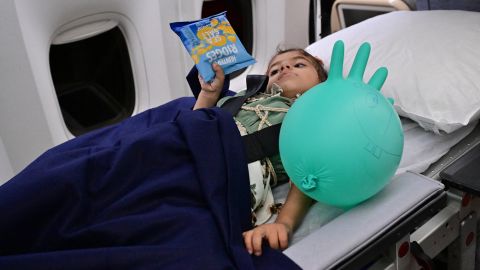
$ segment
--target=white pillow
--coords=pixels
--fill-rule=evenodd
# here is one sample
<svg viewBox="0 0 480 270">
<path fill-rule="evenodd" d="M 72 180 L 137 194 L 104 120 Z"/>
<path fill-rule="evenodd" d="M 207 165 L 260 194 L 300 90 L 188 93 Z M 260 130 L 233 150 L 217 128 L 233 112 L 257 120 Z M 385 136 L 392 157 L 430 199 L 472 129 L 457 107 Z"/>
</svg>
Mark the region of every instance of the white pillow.
<svg viewBox="0 0 480 270">
<path fill-rule="evenodd" d="M 438 11 L 397 11 L 374 17 L 330 35 L 307 47 L 307 51 L 321 58 L 328 68 L 333 45 L 337 39 L 345 42 L 345 54 L 344 75 L 348 74 L 355 55 L 362 42 L 369 42 L 372 48 L 364 79 L 368 81 L 376 69 L 382 66 L 387 67 L 389 74 L 381 92 L 387 97 L 392 97 L 395 101 L 395 107 L 398 113 L 419 123 L 424 129 L 440 133 L 449 133 L 478 119 L 480 115 L 480 12 L 436 10 Z"/>
</svg>

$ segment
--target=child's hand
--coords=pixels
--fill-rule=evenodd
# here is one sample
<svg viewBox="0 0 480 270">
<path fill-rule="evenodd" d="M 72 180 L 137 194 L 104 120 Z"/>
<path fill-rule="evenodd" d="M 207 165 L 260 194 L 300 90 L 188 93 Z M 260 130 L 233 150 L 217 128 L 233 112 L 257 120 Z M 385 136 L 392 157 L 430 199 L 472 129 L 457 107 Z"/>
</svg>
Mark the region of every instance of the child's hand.
<svg viewBox="0 0 480 270">
<path fill-rule="evenodd" d="M 206 108 L 214 106 L 218 100 L 223 87 L 225 76 L 223 69 L 216 63 L 212 63 L 212 67 L 215 72 L 215 77 L 212 81 L 208 83 L 203 80 L 199 74 L 199 80 L 201 87 L 201 91 L 198 96 L 197 101 L 194 107 L 194 109 Z"/>
<path fill-rule="evenodd" d="M 219 64 L 213 62 L 212 67 L 215 73 L 215 77 L 212 81 L 208 83 L 204 81 L 202 77 L 199 74 L 199 81 L 201 86 L 201 90 L 206 92 L 215 93 L 220 93 L 222 89 L 224 82 L 225 77 L 224 72 L 222 68 Z"/>
<path fill-rule="evenodd" d="M 257 256 L 260 256 L 262 252 L 262 242 L 264 238 L 267 240 L 271 248 L 278 249 L 284 249 L 288 247 L 289 237 L 293 230 L 285 224 L 281 223 L 273 223 L 271 224 L 264 224 L 257 227 L 249 231 L 243 233 L 244 242 L 248 252 Z"/>
</svg>

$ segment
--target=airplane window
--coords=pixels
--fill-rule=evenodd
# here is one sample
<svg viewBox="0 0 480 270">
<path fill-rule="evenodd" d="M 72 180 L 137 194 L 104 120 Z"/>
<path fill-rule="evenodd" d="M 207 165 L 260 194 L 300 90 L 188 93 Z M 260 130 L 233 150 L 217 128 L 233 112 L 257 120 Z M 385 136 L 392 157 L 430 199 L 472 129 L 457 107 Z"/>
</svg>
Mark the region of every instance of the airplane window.
<svg viewBox="0 0 480 270">
<path fill-rule="evenodd" d="M 51 45 L 50 52 L 50 68 L 55 89 L 63 117 L 67 127 L 73 135 L 77 136 L 92 130 L 119 122 L 132 114 L 135 104 L 135 94 L 134 83 L 129 54 L 124 36 L 119 28 L 115 27 L 107 32 L 82 40 L 60 45 Z"/>
<path fill-rule="evenodd" d="M 253 41 L 253 33 L 252 10 L 252 5 L 251 0 L 234 0 L 236 1 L 228 0 L 204 0 L 202 8 L 202 18 L 217 14 L 223 11 L 227 11 L 226 16 L 247 51 L 252 55 Z M 230 77 L 233 78 L 241 74 L 246 68 L 245 68 L 230 74 Z"/>
</svg>

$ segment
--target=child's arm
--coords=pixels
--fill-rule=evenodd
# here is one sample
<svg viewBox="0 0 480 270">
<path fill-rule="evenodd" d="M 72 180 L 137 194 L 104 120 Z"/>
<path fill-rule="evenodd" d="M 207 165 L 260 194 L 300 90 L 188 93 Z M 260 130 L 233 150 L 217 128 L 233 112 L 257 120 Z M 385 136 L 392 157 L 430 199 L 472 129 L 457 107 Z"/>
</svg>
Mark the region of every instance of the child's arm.
<svg viewBox="0 0 480 270">
<path fill-rule="evenodd" d="M 243 233 L 244 240 L 247 250 L 251 254 L 253 253 L 258 256 L 261 255 L 262 249 L 262 242 L 265 237 L 271 247 L 277 249 L 284 249 L 288 247 L 289 238 L 293 232 L 298 226 L 308 210 L 312 202 L 312 200 L 301 192 L 295 185 L 292 185 L 286 200 L 275 222 L 271 224 L 262 224 L 249 231 Z"/>
<path fill-rule="evenodd" d="M 201 85 L 201 90 L 197 98 L 197 100 L 194 106 L 194 110 L 198 109 L 211 107 L 216 104 L 221 93 L 224 82 L 225 77 L 224 72 L 220 65 L 213 62 L 212 67 L 215 73 L 215 79 L 209 83 L 204 82 L 202 78 L 199 75 L 199 81 Z"/>
</svg>

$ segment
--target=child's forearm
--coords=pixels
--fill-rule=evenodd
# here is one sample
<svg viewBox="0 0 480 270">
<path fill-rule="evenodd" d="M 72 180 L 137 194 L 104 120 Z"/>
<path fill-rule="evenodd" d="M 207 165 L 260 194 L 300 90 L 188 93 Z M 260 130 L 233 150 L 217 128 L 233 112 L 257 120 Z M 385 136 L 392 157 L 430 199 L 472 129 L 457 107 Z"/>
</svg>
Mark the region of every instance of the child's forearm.
<svg viewBox="0 0 480 270">
<path fill-rule="evenodd" d="M 286 225 L 289 229 L 291 234 L 296 229 L 304 217 L 312 203 L 312 199 L 307 196 L 300 191 L 293 183 L 285 203 L 282 208 L 275 222 L 280 223 Z"/>
<path fill-rule="evenodd" d="M 217 101 L 218 101 L 219 95 L 219 93 L 214 92 L 210 92 L 204 91 L 202 90 L 199 95 L 193 109 L 196 110 L 196 109 L 207 108 L 215 106 Z"/>
</svg>

